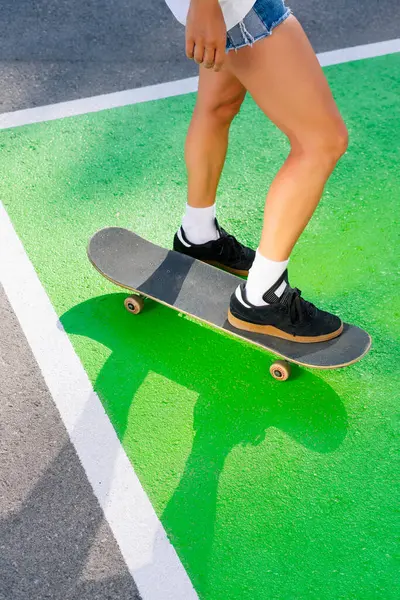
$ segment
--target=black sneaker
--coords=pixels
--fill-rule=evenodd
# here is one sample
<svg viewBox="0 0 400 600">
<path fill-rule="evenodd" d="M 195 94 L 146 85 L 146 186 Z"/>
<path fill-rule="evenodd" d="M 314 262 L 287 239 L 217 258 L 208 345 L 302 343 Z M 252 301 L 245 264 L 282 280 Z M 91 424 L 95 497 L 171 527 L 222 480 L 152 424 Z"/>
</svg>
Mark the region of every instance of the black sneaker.
<svg viewBox="0 0 400 600">
<path fill-rule="evenodd" d="M 304 343 L 327 341 L 340 335 L 343 329 L 343 323 L 339 318 L 327 312 L 320 310 L 312 304 L 304 300 L 299 289 L 290 287 L 286 270 L 276 283 L 264 294 L 263 298 L 268 304 L 260 307 L 251 305 L 246 297 L 245 284 L 238 287 L 236 292 L 232 295 L 228 315 L 228 319 L 231 325 L 238 329 L 265 334 L 293 341 Z"/>
<path fill-rule="evenodd" d="M 216 219 L 216 226 L 220 235 L 219 239 L 202 244 L 197 245 L 190 242 L 186 237 L 182 226 L 174 237 L 173 249 L 177 251 L 240 276 L 247 276 L 255 257 L 255 251 L 239 243 L 234 236 L 230 235 L 223 229 L 218 224 Z"/>
</svg>

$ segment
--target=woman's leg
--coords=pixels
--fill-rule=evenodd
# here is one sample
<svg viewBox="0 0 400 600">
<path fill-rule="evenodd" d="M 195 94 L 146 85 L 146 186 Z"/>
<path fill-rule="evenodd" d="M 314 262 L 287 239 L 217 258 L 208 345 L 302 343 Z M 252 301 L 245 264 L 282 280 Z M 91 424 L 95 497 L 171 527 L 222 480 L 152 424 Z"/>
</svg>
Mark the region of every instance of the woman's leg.
<svg viewBox="0 0 400 600">
<path fill-rule="evenodd" d="M 197 208 L 211 207 L 215 202 L 216 194 L 227 151 L 229 128 L 233 119 L 238 112 L 245 96 L 246 90 L 233 74 L 226 70 L 216 72 L 200 67 L 199 87 L 196 104 L 187 136 L 185 148 L 185 157 L 188 175 L 188 205 Z"/>
<path fill-rule="evenodd" d="M 247 275 L 254 260 L 255 252 L 251 249 L 246 247 L 218 227 L 216 219 L 215 202 L 217 189 L 224 163 L 227 149 L 230 124 L 239 110 L 245 96 L 246 90 L 233 74 L 226 70 L 216 72 L 200 68 L 200 77 L 197 101 L 186 141 L 185 154 L 188 176 L 188 200 L 181 227 L 176 234 L 174 240 L 174 249 L 196 258 L 213 264 L 240 275 Z"/>
<path fill-rule="evenodd" d="M 257 42 L 251 47 L 246 47 L 236 52 L 230 52 L 227 59 L 228 68 L 246 88 L 263 111 L 289 138 L 291 149 L 289 156 L 273 182 L 266 200 L 264 225 L 259 249 L 262 255 L 275 261 L 287 260 L 298 238 L 312 215 L 320 199 L 325 184 L 340 157 L 347 149 L 347 130 L 337 108 L 324 75 L 313 50 L 301 26 L 292 15 L 274 30 L 271 36 Z"/>
<path fill-rule="evenodd" d="M 232 324 L 239 328 L 275 335 L 296 341 L 309 342 L 328 340 L 340 334 L 343 328 L 341 320 L 312 306 L 301 298 L 298 291 L 289 287 L 285 273 L 288 259 L 292 249 L 319 202 L 325 184 L 338 160 L 347 148 L 347 131 L 313 50 L 300 24 L 292 15 L 274 30 L 272 35 L 234 53 L 229 53 L 227 67 L 247 89 L 261 109 L 287 136 L 291 145 L 290 154 L 275 179 L 267 195 L 263 229 L 259 248 L 249 274 L 245 291 L 238 289 L 232 298 L 229 319 Z"/>
</svg>

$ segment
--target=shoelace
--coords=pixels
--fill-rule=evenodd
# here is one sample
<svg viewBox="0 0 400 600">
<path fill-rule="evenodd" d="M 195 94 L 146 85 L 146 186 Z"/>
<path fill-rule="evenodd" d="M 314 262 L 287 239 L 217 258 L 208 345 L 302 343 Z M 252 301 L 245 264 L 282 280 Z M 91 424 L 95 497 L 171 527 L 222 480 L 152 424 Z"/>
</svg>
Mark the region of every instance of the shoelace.
<svg viewBox="0 0 400 600">
<path fill-rule="evenodd" d="M 229 261 L 241 259 L 244 254 L 243 248 L 233 235 L 228 234 L 223 230 L 221 230 L 222 235 L 221 238 L 221 242 L 223 239 L 224 249 L 227 253 L 227 257 Z"/>
<path fill-rule="evenodd" d="M 286 302 L 291 323 L 292 324 L 303 320 L 305 316 L 312 316 L 315 312 L 316 307 L 311 303 L 301 298 L 301 291 L 297 288 L 291 288 L 287 295 Z"/>
</svg>

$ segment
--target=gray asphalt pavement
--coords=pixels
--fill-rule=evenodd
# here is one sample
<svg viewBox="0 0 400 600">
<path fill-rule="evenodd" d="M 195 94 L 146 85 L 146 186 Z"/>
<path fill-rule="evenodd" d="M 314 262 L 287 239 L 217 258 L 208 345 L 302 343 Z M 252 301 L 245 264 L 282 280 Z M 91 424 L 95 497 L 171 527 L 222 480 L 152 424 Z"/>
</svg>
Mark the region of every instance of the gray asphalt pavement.
<svg viewBox="0 0 400 600">
<path fill-rule="evenodd" d="M 89 600 L 135 600 L 139 595 L 68 438 L 45 384 L 17 321 L 0 286 L 0 600 Z M 0 4 L 2 31 L 0 38 L 0 113 L 147 85 L 194 75 L 197 68 L 183 56 L 184 30 L 174 20 L 162 0 L 68 0 L 2 0 Z M 389 0 L 292 0 L 289 4 L 307 31 L 317 52 L 397 38 L 400 30 L 400 4 Z"/>
<path fill-rule="evenodd" d="M 163 0 L 152 0 L 145 2 L 137 0 L 35 0 L 3 0 L 0 4 L 0 21 L 3 25 L 0 40 L 0 112 L 9 111 L 132 88 L 190 76 L 196 74 L 196 66 L 185 58 L 183 50 L 184 30 L 175 20 Z M 288 0 L 288 4 L 302 23 L 317 51 L 322 51 L 396 38 L 400 29 L 400 4 L 391 0 L 296 0 Z"/>
<path fill-rule="evenodd" d="M 0 600 L 139 600 L 139 595 L 100 507 L 93 494 L 85 474 L 17 321 L 0 285 L 0 432 Z"/>
</svg>

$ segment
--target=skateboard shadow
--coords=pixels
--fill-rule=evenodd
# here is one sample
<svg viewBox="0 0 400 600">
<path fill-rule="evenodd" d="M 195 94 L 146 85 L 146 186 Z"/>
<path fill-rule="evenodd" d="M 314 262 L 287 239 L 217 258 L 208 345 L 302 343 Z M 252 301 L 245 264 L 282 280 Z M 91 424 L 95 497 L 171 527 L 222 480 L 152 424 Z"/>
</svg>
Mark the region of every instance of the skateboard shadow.
<svg viewBox="0 0 400 600">
<path fill-rule="evenodd" d="M 61 317 L 61 323 L 69 334 L 85 336 L 109 348 L 111 352 L 96 380 L 94 386 L 122 442 L 127 428 L 128 414 L 135 402 L 135 395 L 149 373 L 156 373 L 198 394 L 193 417 L 194 436 L 191 450 L 178 484 L 163 510 L 161 520 L 169 536 L 200 595 L 206 591 L 208 566 L 214 535 L 218 483 L 227 458 L 234 448 L 241 445 L 258 445 L 264 441 L 270 428 L 278 428 L 312 452 L 331 453 L 340 446 L 347 433 L 347 415 L 341 399 L 326 382 L 309 371 L 302 370 L 300 376 L 283 384 L 275 381 L 268 375 L 269 356 L 265 353 L 200 325 L 161 305 L 136 317 L 127 313 L 123 307 L 124 294 L 118 293 L 95 298 L 76 306 Z M 145 489 L 150 498 L 154 498 L 155 490 Z"/>
</svg>

